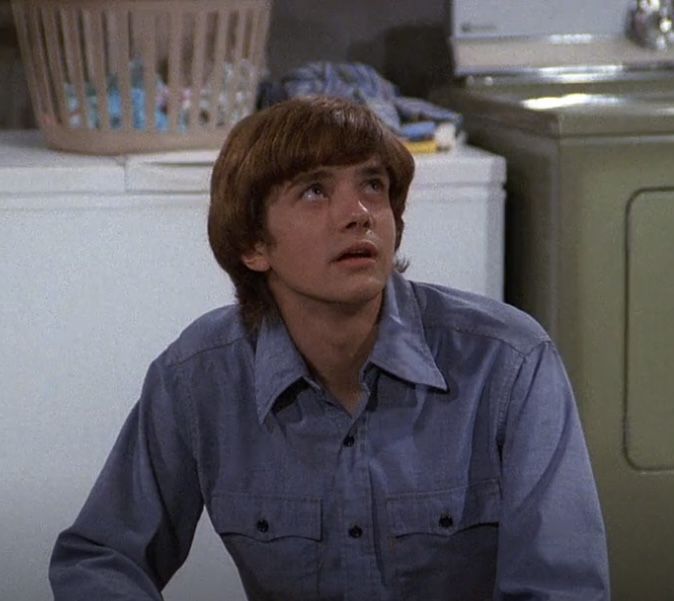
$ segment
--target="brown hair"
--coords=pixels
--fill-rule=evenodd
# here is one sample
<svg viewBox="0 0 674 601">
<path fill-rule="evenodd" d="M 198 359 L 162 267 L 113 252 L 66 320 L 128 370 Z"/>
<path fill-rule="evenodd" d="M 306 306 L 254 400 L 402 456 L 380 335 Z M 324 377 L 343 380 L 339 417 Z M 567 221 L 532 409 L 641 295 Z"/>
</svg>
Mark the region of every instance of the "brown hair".
<svg viewBox="0 0 674 601">
<path fill-rule="evenodd" d="M 322 97 L 290 99 L 248 116 L 233 128 L 224 144 L 214 167 L 211 180 L 211 198 L 208 219 L 208 234 L 211 247 L 219 264 L 231 277 L 246 325 L 255 330 L 264 316 L 274 310 L 275 304 L 266 283 L 266 275 L 248 269 L 241 260 L 242 255 L 253 248 L 257 242 L 268 241 L 266 229 L 266 202 L 272 188 L 304 172 L 320 166 L 353 165 L 376 155 L 383 162 L 390 179 L 390 200 L 396 224 L 396 251 L 399 246 L 404 226 L 403 215 L 407 194 L 414 172 L 414 161 L 409 152 L 388 128 L 366 107 L 343 99 Z M 403 268 L 402 261 L 395 266 Z"/>
</svg>

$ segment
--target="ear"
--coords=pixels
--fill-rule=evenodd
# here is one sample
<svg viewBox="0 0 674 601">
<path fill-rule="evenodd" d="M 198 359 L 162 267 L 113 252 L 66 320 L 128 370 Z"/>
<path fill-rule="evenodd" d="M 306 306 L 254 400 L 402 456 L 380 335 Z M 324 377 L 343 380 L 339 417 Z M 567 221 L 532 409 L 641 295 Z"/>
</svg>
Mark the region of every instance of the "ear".
<svg viewBox="0 0 674 601">
<path fill-rule="evenodd" d="M 270 266 L 266 250 L 266 245 L 258 241 L 252 249 L 246 252 L 241 255 L 241 260 L 248 269 L 258 272 L 265 272 L 269 270 Z"/>
</svg>

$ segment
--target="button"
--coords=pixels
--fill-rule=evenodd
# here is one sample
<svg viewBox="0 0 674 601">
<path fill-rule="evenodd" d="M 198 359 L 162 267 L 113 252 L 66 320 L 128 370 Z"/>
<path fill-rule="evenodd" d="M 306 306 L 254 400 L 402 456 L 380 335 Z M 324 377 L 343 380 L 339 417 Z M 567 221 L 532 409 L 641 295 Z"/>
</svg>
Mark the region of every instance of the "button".
<svg viewBox="0 0 674 601">
<path fill-rule="evenodd" d="M 439 520 L 439 526 L 443 528 L 449 528 L 453 526 L 453 520 L 451 516 L 447 514 L 442 514 Z"/>
<path fill-rule="evenodd" d="M 269 524 L 268 523 L 265 519 L 262 519 L 257 522 L 256 526 L 258 531 L 263 533 L 267 532 L 269 528 Z"/>
<path fill-rule="evenodd" d="M 353 526 L 349 529 L 348 533 L 351 538 L 359 538 L 362 536 L 363 532 L 361 528 L 357 525 L 354 526 Z"/>
<path fill-rule="evenodd" d="M 344 438 L 343 445 L 347 447 L 352 447 L 355 443 L 355 439 L 353 436 L 349 435 L 345 439 Z"/>
</svg>

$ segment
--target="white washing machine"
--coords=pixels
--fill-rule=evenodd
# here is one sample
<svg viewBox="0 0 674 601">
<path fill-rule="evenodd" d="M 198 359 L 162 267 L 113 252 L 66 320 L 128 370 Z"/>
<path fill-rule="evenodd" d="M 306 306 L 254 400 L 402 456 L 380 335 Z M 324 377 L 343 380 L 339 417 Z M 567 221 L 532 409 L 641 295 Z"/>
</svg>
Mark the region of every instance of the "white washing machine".
<svg viewBox="0 0 674 601">
<path fill-rule="evenodd" d="M 71 524 L 83 503 L 141 387 L 148 364 L 199 314 L 233 300 L 233 287 L 211 255 L 206 233 L 209 173 L 217 153 L 210 151 L 126 157 L 79 156 L 46 150 L 38 132 L 7 132 L 0 134 L 0 383 L 0 481 L 2 549 L 0 556 L 0 598 L 15 601 L 46 601 L 51 598 L 46 572 L 56 534 Z M 410 259 L 409 278 L 440 282 L 502 299 L 504 228 L 504 159 L 473 147 L 459 147 L 450 154 L 418 156 L 417 173 L 410 194 L 402 253 Z M 164 591 L 165 600 L 245 600 L 235 568 L 205 517 L 200 524 L 190 558 Z"/>
</svg>

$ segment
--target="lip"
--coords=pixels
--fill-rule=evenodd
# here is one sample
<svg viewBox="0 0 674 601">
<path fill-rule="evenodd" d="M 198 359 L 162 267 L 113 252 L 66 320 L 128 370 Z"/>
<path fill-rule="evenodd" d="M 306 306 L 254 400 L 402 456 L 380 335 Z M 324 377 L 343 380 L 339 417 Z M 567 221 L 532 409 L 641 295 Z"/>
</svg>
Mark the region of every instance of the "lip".
<svg viewBox="0 0 674 601">
<path fill-rule="evenodd" d="M 373 261 L 377 259 L 379 252 L 375 243 L 368 240 L 363 240 L 350 245 L 338 252 L 333 260 L 334 262 L 359 261 Z"/>
</svg>

